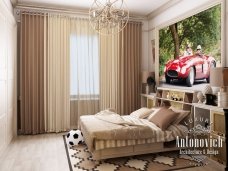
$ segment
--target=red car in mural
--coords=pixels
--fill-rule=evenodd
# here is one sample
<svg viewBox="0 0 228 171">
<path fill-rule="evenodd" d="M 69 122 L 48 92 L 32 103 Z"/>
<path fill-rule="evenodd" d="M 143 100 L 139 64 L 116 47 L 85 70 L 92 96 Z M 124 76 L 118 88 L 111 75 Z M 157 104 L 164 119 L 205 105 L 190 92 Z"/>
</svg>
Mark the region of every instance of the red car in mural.
<svg viewBox="0 0 228 171">
<path fill-rule="evenodd" d="M 166 83 L 170 83 L 173 80 L 185 80 L 187 85 L 187 86 L 191 87 L 194 83 L 195 79 L 196 80 L 206 79 L 209 84 L 210 74 L 210 68 L 215 67 L 216 67 L 216 62 L 214 58 L 210 56 L 202 55 L 193 55 L 191 56 L 184 56 L 180 57 L 177 59 L 171 60 L 166 63 L 164 70 L 165 75 Z"/>
</svg>

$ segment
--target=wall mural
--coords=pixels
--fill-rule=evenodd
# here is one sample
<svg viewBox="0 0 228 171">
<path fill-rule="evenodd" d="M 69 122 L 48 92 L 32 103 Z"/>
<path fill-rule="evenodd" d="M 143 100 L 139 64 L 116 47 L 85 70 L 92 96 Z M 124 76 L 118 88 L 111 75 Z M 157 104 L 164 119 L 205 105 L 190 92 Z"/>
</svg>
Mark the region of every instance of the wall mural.
<svg viewBox="0 0 228 171">
<path fill-rule="evenodd" d="M 216 67 L 221 66 L 221 5 L 218 5 L 211 8 L 178 22 L 168 26 L 160 30 L 159 31 L 159 76 L 160 86 L 188 87 L 192 87 L 192 89 L 201 89 L 202 86 L 210 82 L 209 72 L 211 67 Z"/>
</svg>

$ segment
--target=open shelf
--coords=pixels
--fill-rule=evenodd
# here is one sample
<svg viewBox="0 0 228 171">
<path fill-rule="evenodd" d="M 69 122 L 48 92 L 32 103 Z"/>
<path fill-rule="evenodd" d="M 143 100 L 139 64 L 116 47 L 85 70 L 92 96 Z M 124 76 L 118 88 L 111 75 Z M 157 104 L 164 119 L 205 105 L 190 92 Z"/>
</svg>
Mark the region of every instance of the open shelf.
<svg viewBox="0 0 228 171">
<path fill-rule="evenodd" d="M 187 110 L 191 110 L 192 106 L 192 102 L 193 104 L 196 100 L 196 96 L 197 92 L 192 90 L 180 90 L 167 88 L 159 87 L 157 90 L 155 99 L 156 101 L 156 106 L 173 106 L 177 108 Z"/>
</svg>

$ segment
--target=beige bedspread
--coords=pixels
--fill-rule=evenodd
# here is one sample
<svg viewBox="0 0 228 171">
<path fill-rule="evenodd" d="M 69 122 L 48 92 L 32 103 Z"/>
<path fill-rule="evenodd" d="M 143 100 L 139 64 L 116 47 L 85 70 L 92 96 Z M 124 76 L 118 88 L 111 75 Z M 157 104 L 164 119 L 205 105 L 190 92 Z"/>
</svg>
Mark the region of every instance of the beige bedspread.
<svg viewBox="0 0 228 171">
<path fill-rule="evenodd" d="M 103 111 L 95 115 L 80 116 L 80 126 L 89 149 L 92 153 L 94 150 L 94 145 L 96 140 L 124 140 L 147 139 L 152 139 L 150 138 L 156 139 L 155 142 L 158 142 L 165 139 L 164 137 L 173 137 L 172 132 L 173 131 L 162 131 L 152 123 L 149 125 L 144 123 L 142 120 L 129 117 L 123 117 L 111 112 L 107 112 Z M 153 125 L 155 126 L 151 126 L 151 124 Z"/>
</svg>

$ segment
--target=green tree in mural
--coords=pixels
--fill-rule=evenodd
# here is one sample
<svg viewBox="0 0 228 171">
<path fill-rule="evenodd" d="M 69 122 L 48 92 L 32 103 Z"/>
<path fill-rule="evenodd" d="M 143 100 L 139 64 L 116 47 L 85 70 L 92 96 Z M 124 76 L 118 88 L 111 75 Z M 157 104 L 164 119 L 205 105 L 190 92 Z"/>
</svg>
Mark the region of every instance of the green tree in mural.
<svg viewBox="0 0 228 171">
<path fill-rule="evenodd" d="M 221 37 L 221 4 L 195 15 L 188 18 L 177 23 L 171 25 L 159 31 L 159 51 L 160 63 L 163 66 L 160 71 L 160 75 L 163 74 L 163 68 L 166 62 L 171 59 L 177 58 L 181 55 L 185 48 L 186 44 L 190 44 L 193 50 L 196 50 L 197 45 L 201 45 L 205 54 L 212 55 L 216 60 L 220 60 L 221 56 L 220 51 L 221 51 L 220 47 Z"/>
</svg>

